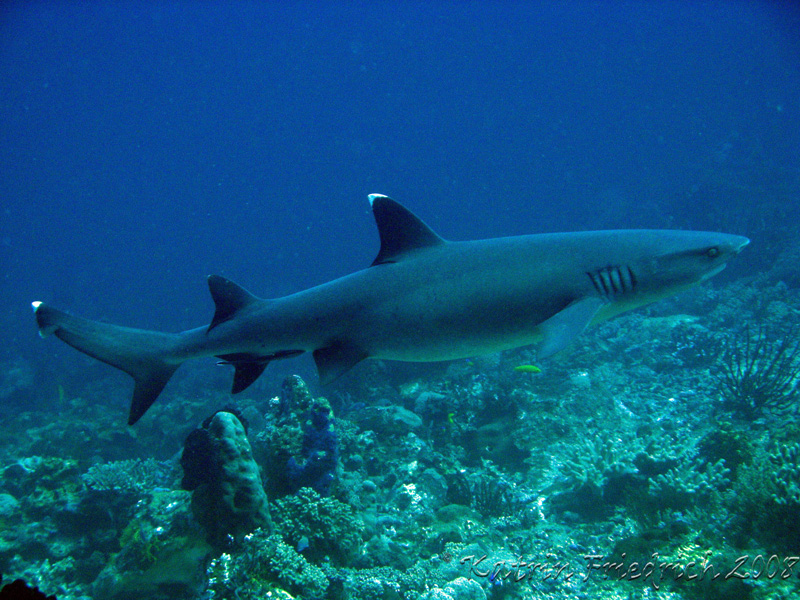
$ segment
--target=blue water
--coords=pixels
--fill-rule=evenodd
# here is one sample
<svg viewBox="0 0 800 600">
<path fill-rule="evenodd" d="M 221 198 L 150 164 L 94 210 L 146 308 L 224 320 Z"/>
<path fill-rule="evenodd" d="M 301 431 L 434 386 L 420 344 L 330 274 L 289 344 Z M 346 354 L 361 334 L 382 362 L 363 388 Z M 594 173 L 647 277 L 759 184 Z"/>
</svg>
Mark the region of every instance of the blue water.
<svg viewBox="0 0 800 600">
<path fill-rule="evenodd" d="M 273 557 L 261 534 L 242 547 L 194 566 L 202 581 L 164 585 L 158 594 L 110 594 L 117 573 L 131 586 L 151 563 L 195 553 L 188 493 L 180 491 L 177 457 L 191 431 L 230 399 L 231 371 L 203 358 L 181 368 L 148 415 L 133 427 L 126 426 L 131 378 L 53 339 L 39 340 L 29 303 L 37 299 L 91 319 L 174 332 L 210 323 L 214 308 L 204 278 L 220 273 L 265 298 L 286 295 L 368 266 L 379 249 L 366 195 L 381 192 L 405 204 L 447 239 L 469 239 L 541 232 L 638 227 L 716 230 L 745 235 L 753 241 L 725 272 L 680 298 L 602 325 L 563 355 L 543 362 L 540 375 L 514 367 L 541 364 L 527 351 L 434 366 L 367 361 L 322 391 L 309 356 L 274 362 L 255 385 L 237 398 L 270 492 L 288 493 L 290 478 L 333 484 L 334 497 L 360 518 L 338 516 L 325 535 L 343 528 L 342 565 L 322 559 L 322 544 L 308 531 L 291 538 L 286 528 L 323 499 L 301 500 L 298 509 L 270 507 L 286 541 L 312 563 L 330 566 L 323 577 L 374 590 L 371 566 L 396 567 L 384 580 L 422 569 L 438 587 L 453 579 L 459 557 L 444 541 L 481 542 L 481 551 L 576 561 L 579 554 L 632 548 L 628 558 L 713 556 L 719 566 L 737 556 L 797 556 L 800 533 L 796 392 L 798 315 L 800 292 L 800 11 L 796 2 L 743 0 L 594 2 L 436 1 L 1 1 L 0 7 L 0 575 L 21 576 L 62 598 L 178 597 L 256 596 L 244 584 L 276 581 L 252 574 Z M 676 584 L 679 597 L 796 597 L 798 580 L 768 577 L 715 588 Z M 594 582 L 529 580 L 564 596 L 603 597 L 599 570 Z M 742 359 L 775 389 L 748 395 Z M 483 582 L 491 597 L 514 596 L 510 580 Z M 309 571 L 274 562 L 278 585 Z M 317 401 L 311 406 L 298 379 L 280 384 L 289 373 L 303 376 Z M 648 597 L 648 584 L 625 582 L 627 596 Z M 144 591 L 162 572 L 157 568 L 141 577 Z M 189 464 L 206 473 L 209 465 L 188 453 Z"/>
<path fill-rule="evenodd" d="M 734 266 L 739 274 L 763 267 L 759 260 L 797 232 L 786 217 L 799 212 L 786 197 L 770 192 L 777 176 L 796 181 L 800 148 L 800 15 L 793 3 L 720 1 L 707 3 L 305 2 L 115 2 L 111 3 L 5 2 L 0 10 L 0 317 L 0 358 L 20 357 L 36 367 L 85 360 L 61 343 L 37 341 L 28 303 L 40 299 L 92 318 L 173 331 L 208 323 L 213 310 L 203 277 L 218 272 L 267 297 L 284 295 L 367 266 L 378 249 L 366 195 L 383 192 L 408 205 L 446 238 L 463 239 L 548 231 L 628 227 L 722 228 L 754 238 L 753 250 Z M 728 184 L 708 175 L 718 169 Z"/>
</svg>

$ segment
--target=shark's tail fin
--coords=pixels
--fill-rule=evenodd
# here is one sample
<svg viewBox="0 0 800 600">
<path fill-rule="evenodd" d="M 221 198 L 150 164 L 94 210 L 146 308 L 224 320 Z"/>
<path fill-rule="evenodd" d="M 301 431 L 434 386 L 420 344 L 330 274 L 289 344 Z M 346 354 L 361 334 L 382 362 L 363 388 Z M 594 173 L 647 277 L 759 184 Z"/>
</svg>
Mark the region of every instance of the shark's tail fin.
<svg viewBox="0 0 800 600">
<path fill-rule="evenodd" d="M 182 361 L 174 358 L 172 351 L 179 335 L 123 327 L 76 317 L 37 301 L 32 303 L 41 337 L 52 333 L 74 348 L 101 361 L 118 368 L 132 376 L 136 382 L 130 409 L 128 424 L 133 426 L 154 402 Z"/>
</svg>

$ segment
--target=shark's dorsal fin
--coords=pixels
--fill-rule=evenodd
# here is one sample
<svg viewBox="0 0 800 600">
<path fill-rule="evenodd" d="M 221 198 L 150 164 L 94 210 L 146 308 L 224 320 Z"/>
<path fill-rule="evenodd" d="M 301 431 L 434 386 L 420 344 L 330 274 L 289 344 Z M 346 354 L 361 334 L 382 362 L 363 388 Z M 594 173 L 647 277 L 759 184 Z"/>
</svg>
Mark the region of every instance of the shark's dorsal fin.
<svg viewBox="0 0 800 600">
<path fill-rule="evenodd" d="M 384 195 L 370 193 L 369 198 L 378 229 L 381 244 L 380 250 L 372 265 L 395 262 L 402 259 L 406 254 L 419 249 L 441 245 L 447 243 L 418 217 L 402 205 Z"/>
<path fill-rule="evenodd" d="M 209 289 L 216 307 L 214 316 L 209 326 L 207 331 L 211 331 L 215 327 L 221 323 L 230 319 L 247 306 L 261 300 L 242 287 L 227 279 L 218 275 L 210 275 L 208 278 Z"/>
</svg>

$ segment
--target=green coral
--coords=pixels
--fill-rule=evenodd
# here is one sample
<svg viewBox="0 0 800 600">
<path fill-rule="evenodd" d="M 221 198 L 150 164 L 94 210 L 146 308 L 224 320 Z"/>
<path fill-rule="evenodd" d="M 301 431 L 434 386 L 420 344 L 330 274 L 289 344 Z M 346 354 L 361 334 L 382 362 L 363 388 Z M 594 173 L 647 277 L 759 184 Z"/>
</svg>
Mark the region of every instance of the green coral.
<svg viewBox="0 0 800 600">
<path fill-rule="evenodd" d="M 706 501 L 717 497 L 720 492 L 730 487 L 730 470 L 725 465 L 725 461 L 721 459 L 714 463 L 706 463 L 702 466 L 699 462 L 685 463 L 651 479 L 649 493 L 658 506 L 678 509 L 690 507 L 702 501 Z"/>
<path fill-rule="evenodd" d="M 779 445 L 775 452 L 770 454 L 770 461 L 776 468 L 774 481 L 777 488 L 771 497 L 777 504 L 792 506 L 800 508 L 800 442 L 788 445 Z"/>
<path fill-rule="evenodd" d="M 296 546 L 303 540 L 308 546 L 306 553 L 310 560 L 318 561 L 327 557 L 336 565 L 345 565 L 356 556 L 362 542 L 363 523 L 349 506 L 333 498 L 324 498 L 311 488 L 301 488 L 296 494 L 282 498 L 276 501 L 277 508 L 275 520 L 288 542 Z"/>
<path fill-rule="evenodd" d="M 138 459 L 117 461 L 90 466 L 86 473 L 82 474 L 81 478 L 86 485 L 92 489 L 100 491 L 114 490 L 137 493 L 149 491 L 156 487 L 163 477 L 162 468 L 156 460 L 149 458 L 145 460 Z"/>
<path fill-rule="evenodd" d="M 189 493 L 184 491 L 162 491 L 147 496 L 136 504 L 136 513 L 120 535 L 120 551 L 114 555 L 92 585 L 95 597 L 112 598 L 151 594 L 169 589 L 183 593 L 194 593 L 202 585 L 203 565 L 212 548 L 203 540 L 203 534 L 191 517 Z"/>
<path fill-rule="evenodd" d="M 349 598 L 364 600 L 382 600 L 388 598 L 408 598 L 415 597 L 414 591 L 425 589 L 426 585 L 430 582 L 428 572 L 423 564 L 419 563 L 403 571 L 387 566 L 356 570 L 343 569 L 345 596 Z"/>
<path fill-rule="evenodd" d="M 619 471 L 634 470 L 633 461 L 637 447 L 630 444 L 623 444 L 609 436 L 584 438 L 566 449 L 567 454 L 561 472 L 577 487 L 587 485 L 602 487 L 608 473 Z M 638 438 L 632 442 L 639 442 Z"/>
<path fill-rule="evenodd" d="M 323 598 L 329 583 L 322 569 L 310 563 L 290 546 L 277 534 L 270 535 L 261 528 L 245 536 L 235 554 L 224 553 L 211 561 L 207 569 L 208 585 L 208 600 L 234 598 L 241 600 L 259 600 L 263 598 L 285 596 L 284 589 L 294 594 L 301 594 L 304 599 Z"/>
</svg>

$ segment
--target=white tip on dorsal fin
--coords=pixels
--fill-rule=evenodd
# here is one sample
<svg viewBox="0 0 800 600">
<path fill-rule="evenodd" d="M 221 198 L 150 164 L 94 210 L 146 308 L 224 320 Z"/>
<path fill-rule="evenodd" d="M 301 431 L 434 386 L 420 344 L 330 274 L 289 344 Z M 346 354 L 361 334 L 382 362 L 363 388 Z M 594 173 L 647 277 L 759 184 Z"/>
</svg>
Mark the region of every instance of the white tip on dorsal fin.
<svg viewBox="0 0 800 600">
<path fill-rule="evenodd" d="M 388 198 L 388 197 L 382 194 L 369 194 L 368 197 L 371 208 L 372 207 L 376 199 L 381 198 Z"/>
<path fill-rule="evenodd" d="M 31 303 L 35 316 L 36 314 L 37 323 L 39 327 L 39 336 L 43 338 L 53 333 L 57 328 L 54 324 L 50 323 L 46 316 L 39 312 L 45 305 L 40 301 L 35 301 Z"/>
<path fill-rule="evenodd" d="M 447 243 L 418 217 L 405 207 L 388 197 L 380 194 L 370 194 L 369 198 L 378 229 L 381 245 L 378 255 L 371 265 L 395 262 L 399 261 L 406 255 L 415 251 Z"/>
</svg>

